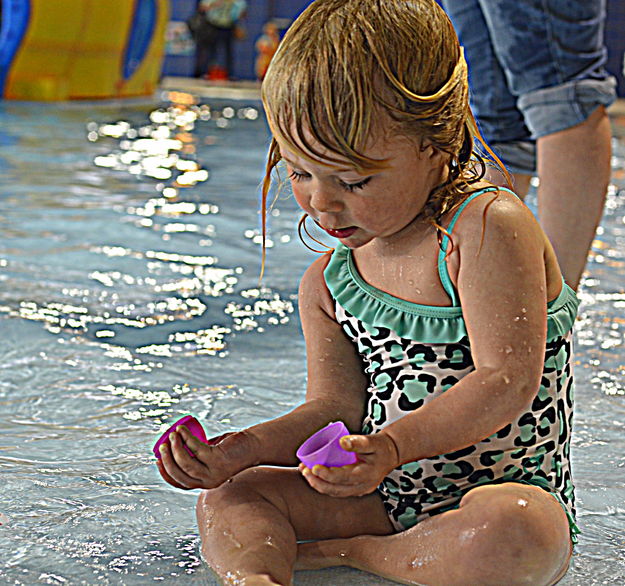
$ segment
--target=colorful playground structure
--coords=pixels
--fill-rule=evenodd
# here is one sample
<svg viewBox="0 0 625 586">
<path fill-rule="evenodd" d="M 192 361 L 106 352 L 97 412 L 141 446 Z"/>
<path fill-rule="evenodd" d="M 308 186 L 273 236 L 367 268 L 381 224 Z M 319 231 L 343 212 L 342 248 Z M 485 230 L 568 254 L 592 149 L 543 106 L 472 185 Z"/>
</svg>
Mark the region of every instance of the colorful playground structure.
<svg viewBox="0 0 625 586">
<path fill-rule="evenodd" d="M 165 33 L 170 13 L 170 0 L 54 0 L 0 0 L 2 23 L 0 31 L 0 96 L 6 99 L 48 101 L 79 99 L 98 99 L 147 95 L 153 94 L 160 78 L 165 47 Z"/>
</svg>

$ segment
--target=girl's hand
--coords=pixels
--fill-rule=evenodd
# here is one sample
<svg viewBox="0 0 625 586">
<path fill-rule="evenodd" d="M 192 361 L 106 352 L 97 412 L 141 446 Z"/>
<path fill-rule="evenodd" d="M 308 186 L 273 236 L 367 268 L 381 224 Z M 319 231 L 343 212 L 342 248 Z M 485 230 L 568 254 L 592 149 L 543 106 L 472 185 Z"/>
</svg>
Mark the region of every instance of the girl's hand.
<svg viewBox="0 0 625 586">
<path fill-rule="evenodd" d="M 169 442 L 162 445 L 160 449 L 161 459 L 157 461 L 157 467 L 164 480 L 173 486 L 186 490 L 201 488 L 207 489 L 219 486 L 248 466 L 251 450 L 251 442 L 246 432 L 230 433 L 214 438 L 207 443 L 203 443 L 193 436 L 185 426 L 179 426 L 169 437 Z M 197 457 L 192 457 L 185 449 L 185 444 Z"/>
<path fill-rule="evenodd" d="M 388 472 L 400 465 L 398 451 L 393 439 L 382 432 L 377 434 L 367 435 L 352 435 L 341 437 L 341 447 L 347 451 L 357 453 L 359 462 L 351 465 L 340 467 L 328 467 L 317 465 L 310 471 L 304 464 L 300 464 L 299 469 L 311 487 L 321 493 L 337 497 L 363 496 L 372 492 L 376 489 Z"/>
</svg>

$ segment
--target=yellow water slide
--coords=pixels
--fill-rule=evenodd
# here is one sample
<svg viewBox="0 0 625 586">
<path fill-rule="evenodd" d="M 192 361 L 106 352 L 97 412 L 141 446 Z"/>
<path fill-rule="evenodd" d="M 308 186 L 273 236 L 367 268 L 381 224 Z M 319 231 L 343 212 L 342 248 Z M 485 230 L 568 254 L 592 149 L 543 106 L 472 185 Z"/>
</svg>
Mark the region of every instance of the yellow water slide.
<svg viewBox="0 0 625 586">
<path fill-rule="evenodd" d="M 5 99 L 49 101 L 76 99 L 93 99 L 147 95 L 153 93 L 160 77 L 165 45 L 165 32 L 170 10 L 169 0 L 4 0 L 0 41 L 0 51 L 5 55 L 4 79 L 0 78 L 0 89 Z"/>
</svg>

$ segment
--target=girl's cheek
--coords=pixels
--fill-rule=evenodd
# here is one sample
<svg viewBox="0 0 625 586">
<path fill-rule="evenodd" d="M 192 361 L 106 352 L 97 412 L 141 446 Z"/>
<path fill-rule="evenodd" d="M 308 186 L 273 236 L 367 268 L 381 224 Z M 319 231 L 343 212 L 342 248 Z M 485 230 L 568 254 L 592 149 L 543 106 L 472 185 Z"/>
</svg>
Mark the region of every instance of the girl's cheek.
<svg viewBox="0 0 625 586">
<path fill-rule="evenodd" d="M 301 186 L 292 183 L 292 191 L 296 201 L 301 208 L 305 211 L 309 210 L 307 204 L 308 199 L 305 195 L 303 190 Z"/>
</svg>

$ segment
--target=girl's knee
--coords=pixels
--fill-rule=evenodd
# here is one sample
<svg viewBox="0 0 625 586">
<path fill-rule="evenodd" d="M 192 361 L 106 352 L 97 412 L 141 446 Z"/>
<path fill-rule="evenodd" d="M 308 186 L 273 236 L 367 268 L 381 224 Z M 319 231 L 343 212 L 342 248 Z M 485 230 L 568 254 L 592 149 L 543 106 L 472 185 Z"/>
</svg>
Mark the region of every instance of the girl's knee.
<svg viewBox="0 0 625 586">
<path fill-rule="evenodd" d="M 538 488 L 499 485 L 475 490 L 472 498 L 466 498 L 465 506 L 473 522 L 459 536 L 460 543 L 468 556 L 480 561 L 478 568 L 495 583 L 502 579 L 501 570 L 505 567 L 507 584 L 548 584 L 566 563 L 570 555 L 570 538 L 567 517 L 554 497 Z"/>
<path fill-rule="evenodd" d="M 267 503 L 279 509 L 284 509 L 281 494 L 277 487 L 284 486 L 285 479 L 278 478 L 280 470 L 275 469 L 258 467 L 247 469 L 216 488 L 202 491 L 198 499 L 196 507 L 198 518 L 206 517 L 213 510 L 222 511 L 229 505 L 257 502 Z"/>
</svg>

